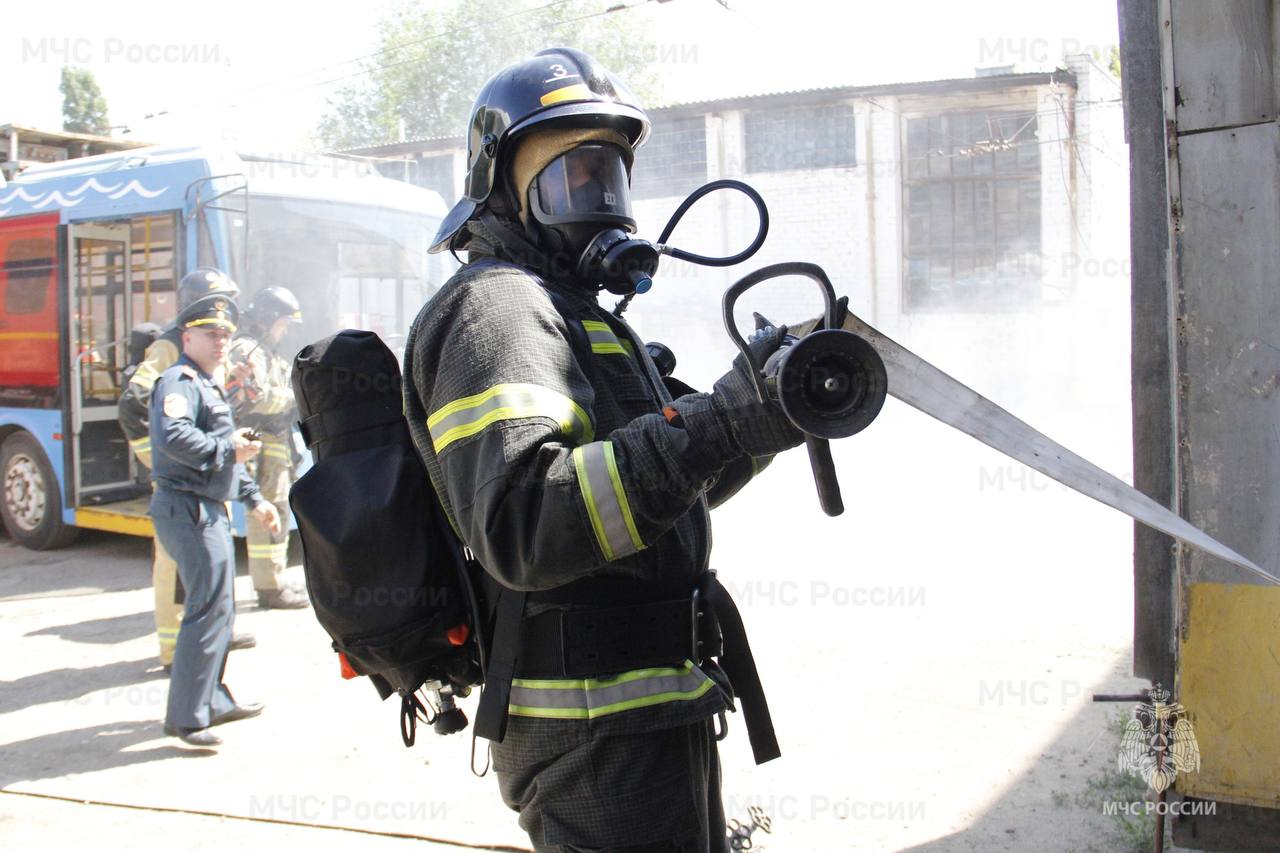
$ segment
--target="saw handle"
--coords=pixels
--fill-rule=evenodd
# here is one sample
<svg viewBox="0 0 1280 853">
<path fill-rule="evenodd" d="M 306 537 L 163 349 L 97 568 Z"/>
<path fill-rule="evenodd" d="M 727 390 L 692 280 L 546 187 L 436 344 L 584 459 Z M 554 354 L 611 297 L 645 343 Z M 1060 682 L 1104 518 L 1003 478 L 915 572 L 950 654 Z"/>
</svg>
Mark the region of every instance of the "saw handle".
<svg viewBox="0 0 1280 853">
<path fill-rule="evenodd" d="M 809 277 L 822 291 L 825 302 L 825 316 L 817 328 L 837 329 L 837 302 L 833 286 L 821 267 L 807 262 L 785 262 L 764 267 L 749 274 L 733 284 L 726 292 L 722 301 L 722 311 L 726 331 L 751 368 L 751 376 L 761 403 L 769 403 L 770 397 L 762 365 L 756 363 L 746 342 L 739 332 L 734 321 L 734 309 L 737 299 L 750 288 L 769 279 L 790 275 Z M 805 432 L 805 440 L 822 510 L 830 517 L 843 514 L 844 507 L 828 439 Z"/>
</svg>

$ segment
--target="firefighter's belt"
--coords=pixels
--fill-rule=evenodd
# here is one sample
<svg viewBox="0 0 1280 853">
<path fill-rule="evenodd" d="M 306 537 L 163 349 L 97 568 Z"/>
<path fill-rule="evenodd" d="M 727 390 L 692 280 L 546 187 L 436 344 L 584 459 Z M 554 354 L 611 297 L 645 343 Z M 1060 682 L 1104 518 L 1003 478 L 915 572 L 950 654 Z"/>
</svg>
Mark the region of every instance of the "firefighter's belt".
<svg viewBox="0 0 1280 853">
<path fill-rule="evenodd" d="M 516 676 L 522 678 L 583 678 L 644 668 L 678 665 L 687 659 L 696 662 L 720 654 L 719 636 L 713 613 L 704 607 L 699 613 L 699 597 L 695 597 L 600 609 L 546 612 L 522 620 Z"/>
<path fill-rule="evenodd" d="M 496 619 L 482 698 L 476 716 L 476 734 L 500 742 L 505 732 L 506 712 L 512 678 L 572 678 L 595 677 L 650 667 L 676 666 L 688 659 L 696 663 L 715 657 L 728 677 L 741 704 L 757 764 L 780 755 L 767 705 L 740 615 L 725 587 L 708 571 L 690 595 L 626 604 L 614 604 L 627 595 L 626 586 L 648 588 L 652 596 L 656 585 L 623 584 L 620 590 L 618 579 L 596 579 L 571 585 L 572 591 L 558 596 L 556 591 L 526 594 L 503 588 L 498 595 Z M 616 605 L 589 609 L 553 610 L 530 617 L 522 617 L 526 596 L 536 601 L 554 603 L 587 598 Z"/>
</svg>

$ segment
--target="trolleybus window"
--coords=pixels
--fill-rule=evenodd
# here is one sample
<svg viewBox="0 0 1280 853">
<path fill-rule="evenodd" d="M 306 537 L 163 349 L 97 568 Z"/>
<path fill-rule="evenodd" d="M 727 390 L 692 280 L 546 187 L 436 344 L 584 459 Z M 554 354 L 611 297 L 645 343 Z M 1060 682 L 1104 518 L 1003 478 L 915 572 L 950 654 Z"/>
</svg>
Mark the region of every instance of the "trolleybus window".
<svg viewBox="0 0 1280 853">
<path fill-rule="evenodd" d="M 303 308 L 304 322 L 285 343 L 301 345 L 348 327 L 368 329 L 380 334 L 392 347 L 397 349 L 424 299 L 439 285 L 438 264 L 429 263 L 426 248 L 438 222 L 435 217 L 398 210 L 315 200 L 250 196 L 248 266 L 251 278 L 248 294 L 268 286 L 286 286 L 296 294 Z"/>
</svg>

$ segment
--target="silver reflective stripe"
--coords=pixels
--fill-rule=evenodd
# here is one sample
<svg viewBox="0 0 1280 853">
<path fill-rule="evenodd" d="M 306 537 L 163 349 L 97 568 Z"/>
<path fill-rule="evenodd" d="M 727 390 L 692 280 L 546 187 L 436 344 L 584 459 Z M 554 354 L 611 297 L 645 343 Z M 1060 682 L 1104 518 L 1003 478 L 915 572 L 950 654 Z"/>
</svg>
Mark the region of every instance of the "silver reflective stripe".
<svg viewBox="0 0 1280 853">
<path fill-rule="evenodd" d="M 589 340 L 593 353 L 600 354 L 615 354 L 628 355 L 628 351 L 616 336 L 607 323 L 600 321 L 583 320 L 582 324 Z"/>
<path fill-rule="evenodd" d="M 594 430 L 585 410 L 569 397 L 542 386 L 523 383 L 504 383 L 493 386 L 483 392 L 453 401 L 429 416 L 427 424 L 437 455 L 453 442 L 480 432 L 493 423 L 505 420 L 539 417 L 550 418 L 559 424 L 562 434 L 576 441 L 590 441 Z"/>
<path fill-rule="evenodd" d="M 639 535 L 618 472 L 612 442 L 600 441 L 575 448 L 572 457 L 584 503 L 588 512 L 597 540 L 606 559 L 611 561 L 633 554 L 645 547 Z"/>
<path fill-rule="evenodd" d="M 681 666 L 635 670 L 609 678 L 533 680 L 513 678 L 508 710 L 510 715 L 563 719 L 592 719 L 623 711 L 677 701 L 689 701 L 702 697 L 715 683 L 689 660 Z"/>
</svg>

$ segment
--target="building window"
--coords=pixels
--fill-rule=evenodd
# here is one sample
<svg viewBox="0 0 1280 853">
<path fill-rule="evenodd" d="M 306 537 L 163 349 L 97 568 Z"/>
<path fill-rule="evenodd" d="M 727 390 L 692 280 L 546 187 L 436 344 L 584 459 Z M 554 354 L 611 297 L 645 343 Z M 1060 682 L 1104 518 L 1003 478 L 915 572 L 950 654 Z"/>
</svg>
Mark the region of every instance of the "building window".
<svg viewBox="0 0 1280 853">
<path fill-rule="evenodd" d="M 855 165 L 854 111 L 851 105 L 836 104 L 827 106 L 760 110 L 747 113 L 744 124 L 746 172 L 753 173 L 787 170 L 850 167 Z"/>
<path fill-rule="evenodd" d="M 1024 306 L 1039 298 L 1041 282 L 1041 239 L 1040 150 L 1035 112 L 977 111 L 907 118 L 904 187 L 907 310 L 1007 310 Z"/>
<path fill-rule="evenodd" d="M 655 118 L 650 138 L 637 152 L 632 172 L 632 197 L 638 199 L 684 196 L 706 182 L 707 174 L 705 118 L 700 115 L 686 118 Z"/>
</svg>

